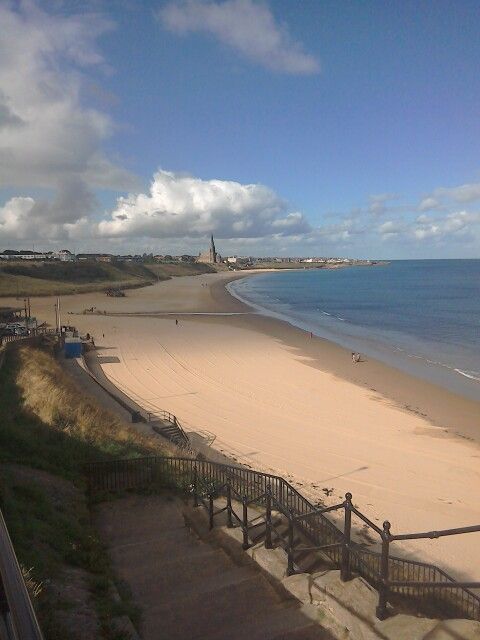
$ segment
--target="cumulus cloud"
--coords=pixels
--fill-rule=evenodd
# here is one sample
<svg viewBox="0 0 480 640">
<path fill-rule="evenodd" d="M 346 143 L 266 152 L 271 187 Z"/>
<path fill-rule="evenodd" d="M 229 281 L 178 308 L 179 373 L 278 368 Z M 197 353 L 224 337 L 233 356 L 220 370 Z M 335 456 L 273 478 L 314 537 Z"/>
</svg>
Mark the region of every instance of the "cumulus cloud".
<svg viewBox="0 0 480 640">
<path fill-rule="evenodd" d="M 480 200 L 480 183 L 468 183 L 454 187 L 440 187 L 436 189 L 429 195 L 422 199 L 418 207 L 419 211 L 439 210 L 458 205 L 466 205 Z"/>
<path fill-rule="evenodd" d="M 470 183 L 451 188 L 440 188 L 435 191 L 435 194 L 439 196 L 449 198 L 458 203 L 469 203 L 480 200 L 480 183 Z"/>
<path fill-rule="evenodd" d="M 300 212 L 288 212 L 287 205 L 277 194 L 267 187 L 259 184 L 245 184 L 224 180 L 207 180 L 160 170 L 155 174 L 148 194 L 137 194 L 119 198 L 116 208 L 107 219 L 100 222 L 98 226 L 99 235 L 106 237 L 137 237 L 146 236 L 158 238 L 167 237 L 200 237 L 212 232 L 220 238 L 244 237 L 260 237 L 274 233 L 286 234 L 305 233 L 311 228 Z"/>
<path fill-rule="evenodd" d="M 102 150 L 102 143 L 114 132 L 114 125 L 107 113 L 85 106 L 82 97 L 85 68 L 101 68 L 104 63 L 97 46 L 97 39 L 113 26 L 98 14 L 54 14 L 43 11 L 34 1 L 0 3 L 0 177 L 0 187 L 38 187 L 60 191 L 60 199 L 68 190 L 71 196 L 69 201 L 64 200 L 66 222 L 71 218 L 76 201 L 85 201 L 85 191 L 98 187 L 124 190 L 133 188 L 136 182 L 133 176 L 108 158 Z M 61 212 L 57 209 L 55 216 L 61 218 Z"/>
<path fill-rule="evenodd" d="M 385 238 L 396 236 L 401 233 L 405 231 L 405 224 L 398 221 L 394 221 L 390 220 L 382 224 L 378 227 L 378 231 L 381 236 Z"/>
<path fill-rule="evenodd" d="M 434 197 L 430 196 L 423 199 L 422 200 L 417 208 L 421 211 L 428 211 L 438 209 L 442 206 L 441 205 L 438 199 Z"/>
<path fill-rule="evenodd" d="M 370 195 L 369 200 L 368 210 L 371 214 L 380 216 L 386 213 L 390 209 L 389 203 L 393 200 L 398 199 L 398 195 L 391 193 L 382 193 L 384 194 Z"/>
<path fill-rule="evenodd" d="M 69 237 L 65 224 L 45 219 L 42 215 L 42 211 L 50 206 L 49 204 L 41 201 L 37 202 L 31 197 L 13 197 L 2 207 L 0 207 L 0 240 L 16 244 L 16 241 L 22 241 L 42 239 L 48 240 L 52 239 L 59 240 Z"/>
<path fill-rule="evenodd" d="M 89 191 L 74 183 L 65 183 L 51 202 L 30 198 L 11 198 L 0 210 L 0 239 L 20 239 L 39 238 L 51 240 L 68 239 L 75 240 L 99 238 L 110 241 L 136 239 L 201 239 L 213 232 L 218 238 L 230 238 L 257 239 L 269 236 L 278 238 L 308 234 L 313 230 L 301 212 L 289 210 L 288 204 L 272 190 L 262 184 L 243 184 L 234 181 L 220 180 L 203 180 L 199 178 L 160 170 L 154 176 L 148 193 L 138 193 L 119 198 L 116 207 L 102 219 L 94 223 L 88 218 L 88 212 L 93 209 L 95 203 Z M 79 197 L 72 203 L 72 193 Z"/>
<path fill-rule="evenodd" d="M 440 218 L 431 219 L 424 215 L 417 218 L 417 225 L 413 229 L 413 234 L 415 238 L 419 240 L 430 239 L 440 239 L 456 237 L 461 237 L 471 233 L 479 228 L 480 222 L 480 213 L 464 211 L 459 211 L 450 213 Z"/>
<path fill-rule="evenodd" d="M 285 26 L 277 23 L 267 4 L 250 0 L 227 0 L 223 2 L 216 2 L 200 0 L 186 0 L 179 3 L 169 3 L 158 12 L 158 16 L 168 30 L 181 34 L 192 32 L 207 32 L 245 57 L 271 70 L 292 74 L 313 74 L 318 72 L 320 68 L 319 62 L 311 55 L 304 52 L 302 46 L 291 37 Z"/>
</svg>

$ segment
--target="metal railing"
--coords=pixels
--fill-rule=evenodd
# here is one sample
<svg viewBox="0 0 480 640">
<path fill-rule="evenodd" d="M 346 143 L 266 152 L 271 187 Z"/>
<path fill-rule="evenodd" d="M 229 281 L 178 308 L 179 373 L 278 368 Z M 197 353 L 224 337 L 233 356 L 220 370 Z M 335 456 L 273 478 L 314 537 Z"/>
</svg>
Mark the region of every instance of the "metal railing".
<svg viewBox="0 0 480 640">
<path fill-rule="evenodd" d="M 242 528 L 244 548 L 249 547 L 250 531 L 259 524 L 248 521 L 248 506 L 254 504 L 265 509 L 265 515 L 261 520 L 265 525 L 265 545 L 271 546 L 274 527 L 272 520 L 272 508 L 288 520 L 288 538 L 284 545 L 288 559 L 288 574 L 296 571 L 295 559 L 298 553 L 308 551 L 321 554 L 340 570 L 341 578 L 345 582 L 357 573 L 378 590 L 379 596 L 376 612 L 380 620 L 388 615 L 387 604 L 406 602 L 418 611 L 440 613 L 445 617 L 464 617 L 480 621 L 480 598 L 470 589 L 480 589 L 480 582 L 459 582 L 434 565 L 390 555 L 391 542 L 480 532 L 480 525 L 440 531 L 392 535 L 388 521 L 380 528 L 352 504 L 352 495 L 347 493 L 342 503 L 328 507 L 315 507 L 289 483 L 281 477 L 235 466 L 187 458 L 150 457 L 134 459 L 94 462 L 84 465 L 89 491 L 133 489 L 168 483 L 193 495 L 195 505 L 200 503 L 208 510 L 211 527 L 217 514 L 226 512 L 229 526 L 235 521 Z M 381 551 L 368 549 L 353 540 L 352 515 L 360 518 L 365 525 L 380 537 Z M 343 516 L 343 525 L 341 529 L 328 518 L 327 514 L 334 511 Z M 214 499 L 223 496 L 226 500 L 226 506 L 215 511 Z M 242 505 L 242 514 L 237 514 L 232 502 L 236 497 Z M 296 541 L 295 530 L 301 533 L 308 545 Z"/>
<path fill-rule="evenodd" d="M 4 344 L 31 339 L 34 336 L 28 335 L 5 335 L 0 337 L 0 346 Z"/>
<path fill-rule="evenodd" d="M 147 422 L 153 422 L 160 420 L 168 425 L 163 427 L 153 426 L 154 430 L 168 439 L 178 448 L 187 454 L 193 454 L 197 453 L 193 449 L 189 438 L 175 415 L 163 410 L 157 410 L 153 413 L 151 412 L 147 413 Z"/>
<path fill-rule="evenodd" d="M 15 553 L 3 516 L 0 510 L 0 614 L 1 624 L 0 637 L 5 637 L 9 640 L 43 640 L 43 636 L 29 595 L 26 587 L 22 572 Z"/>
<path fill-rule="evenodd" d="M 157 420 L 161 420 L 169 422 L 173 424 L 176 420 L 176 416 L 168 411 L 161 409 L 156 409 L 153 411 L 147 411 L 146 414 L 147 422 L 152 422 Z"/>
<path fill-rule="evenodd" d="M 57 333 L 56 329 L 46 328 L 40 328 L 33 330 L 32 329 L 30 335 L 6 335 L 0 336 L 0 346 L 14 342 L 29 340 L 33 340 L 33 339 L 43 335 L 56 335 Z"/>
<path fill-rule="evenodd" d="M 176 429 L 176 437 L 170 439 L 174 444 L 186 453 L 190 454 L 194 452 L 189 437 L 174 414 L 168 411 L 161 409 L 147 410 L 140 407 L 133 408 L 128 398 L 118 389 L 114 383 L 109 380 L 109 385 L 104 384 L 94 373 L 88 363 L 87 359 L 84 359 L 85 370 L 93 380 L 100 387 L 124 409 L 130 414 L 133 423 L 143 422 L 152 423 L 159 420 L 170 424 Z"/>
</svg>

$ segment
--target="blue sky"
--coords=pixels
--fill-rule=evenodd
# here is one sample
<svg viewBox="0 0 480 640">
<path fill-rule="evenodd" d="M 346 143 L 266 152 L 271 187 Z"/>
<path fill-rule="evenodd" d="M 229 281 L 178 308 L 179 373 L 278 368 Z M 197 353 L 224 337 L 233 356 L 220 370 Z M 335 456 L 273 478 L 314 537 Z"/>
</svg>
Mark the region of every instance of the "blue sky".
<svg viewBox="0 0 480 640">
<path fill-rule="evenodd" d="M 342 255 L 389 258 L 480 257 L 480 89 L 478 29 L 480 14 L 479 2 L 356 2 L 224 0 L 191 0 L 171 2 L 13 2 L 0 0 L 0 246 L 65 245 L 94 249 L 197 252 L 212 231 L 225 254 Z"/>
</svg>

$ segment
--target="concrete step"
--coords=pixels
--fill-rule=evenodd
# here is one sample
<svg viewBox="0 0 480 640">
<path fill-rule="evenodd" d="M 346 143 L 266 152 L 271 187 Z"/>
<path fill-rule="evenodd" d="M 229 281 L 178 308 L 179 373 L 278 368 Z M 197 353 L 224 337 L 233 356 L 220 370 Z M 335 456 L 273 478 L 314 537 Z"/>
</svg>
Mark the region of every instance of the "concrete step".
<svg viewBox="0 0 480 640">
<path fill-rule="evenodd" d="M 329 570 L 336 568 L 333 562 L 331 562 L 326 558 L 315 552 L 306 552 L 303 556 L 300 554 L 295 555 L 295 562 L 302 572 L 309 573 L 313 573 L 325 570 Z"/>
<path fill-rule="evenodd" d="M 174 548 L 176 557 L 183 555 L 187 555 L 197 553 L 201 553 L 208 549 L 208 545 L 204 542 L 200 540 L 196 540 L 193 534 L 185 528 L 174 531 L 164 531 L 157 532 L 155 538 L 149 536 L 153 535 L 148 531 L 142 533 L 145 537 L 139 536 L 135 539 L 128 541 L 116 542 L 111 544 L 111 552 L 116 556 L 125 556 L 132 560 L 137 556 L 139 557 L 143 554 L 147 562 L 166 561 L 172 559 L 172 548 Z M 192 540 L 194 548 L 192 550 Z"/>
<path fill-rule="evenodd" d="M 169 500 L 167 496 L 135 496 L 103 505 L 100 514 L 104 539 L 108 540 L 112 559 L 117 575 L 129 584 L 134 599 L 142 609 L 142 637 L 146 640 L 315 640 L 330 640 L 329 636 L 322 633 L 312 622 L 310 606 L 303 610 L 298 600 L 280 588 L 274 588 L 248 556 L 241 549 L 241 533 L 238 529 L 232 530 L 232 540 L 226 539 L 216 520 L 214 529 L 209 531 L 205 509 L 186 508 L 180 500 Z M 264 539 L 265 525 L 261 511 L 249 507 L 249 519 L 259 521 L 259 526 L 253 531 L 260 541 Z M 225 501 L 215 501 L 215 508 L 223 508 Z M 241 513 L 238 503 L 235 508 Z"/>
<path fill-rule="evenodd" d="M 145 617 L 144 630 L 145 637 L 155 637 L 173 640 L 197 639 L 214 637 L 223 638 L 230 638 L 232 633 L 246 620 L 256 619 L 267 611 L 273 615 L 276 611 L 281 612 L 282 609 L 293 601 L 284 602 L 263 578 L 259 574 L 238 583 L 215 589 L 208 593 L 191 593 L 183 598 L 178 598 L 173 602 L 152 606 Z M 161 631 L 162 635 L 153 635 L 154 630 Z M 221 631 L 220 636 L 213 635 Z M 245 638 L 249 636 L 238 636 Z"/>
<path fill-rule="evenodd" d="M 136 598 L 143 600 L 149 599 L 153 586 L 157 590 L 169 590 L 173 592 L 178 586 L 186 584 L 191 585 L 199 579 L 205 580 L 222 575 L 231 569 L 232 564 L 227 556 L 220 550 L 214 550 L 210 549 L 206 551 L 185 554 L 169 561 L 163 561 L 152 567 L 151 561 L 146 567 L 144 563 L 139 563 L 135 575 L 130 568 L 129 579 L 135 592 Z M 145 575 L 151 575 L 155 572 L 154 579 L 145 580 Z"/>
<path fill-rule="evenodd" d="M 299 606 L 274 610 L 265 609 L 263 613 L 252 616 L 246 614 L 242 620 L 237 622 L 234 627 L 224 628 L 218 628 L 213 634 L 203 637 L 211 640 L 246 640 L 303 640 L 304 636 L 306 640 L 335 640 L 327 635 L 312 635 L 315 627 Z"/>
<path fill-rule="evenodd" d="M 171 603 L 174 607 L 179 600 L 185 601 L 190 599 L 192 593 L 195 594 L 195 598 L 205 595 L 210 599 L 218 591 L 238 585 L 246 581 L 250 581 L 258 576 L 257 572 L 251 567 L 235 567 L 227 570 L 223 569 L 213 575 L 207 576 L 203 571 L 194 578 L 189 578 L 183 575 L 178 575 L 175 580 L 169 582 L 163 583 L 164 588 L 163 593 L 156 597 L 156 603 Z"/>
<path fill-rule="evenodd" d="M 121 500 L 117 500 L 102 504 L 97 516 L 98 526 L 114 545 L 130 541 L 138 536 L 138 532 L 142 531 L 142 537 L 145 538 L 148 531 L 178 531 L 185 529 L 183 514 L 180 506 L 176 500 L 162 500 L 162 508 L 158 509 L 158 496 L 139 496 L 135 495 Z"/>
<path fill-rule="evenodd" d="M 327 631 L 314 623 L 307 623 L 305 627 L 301 627 L 288 631 L 282 631 L 269 640 L 335 640 L 335 638 Z"/>
</svg>

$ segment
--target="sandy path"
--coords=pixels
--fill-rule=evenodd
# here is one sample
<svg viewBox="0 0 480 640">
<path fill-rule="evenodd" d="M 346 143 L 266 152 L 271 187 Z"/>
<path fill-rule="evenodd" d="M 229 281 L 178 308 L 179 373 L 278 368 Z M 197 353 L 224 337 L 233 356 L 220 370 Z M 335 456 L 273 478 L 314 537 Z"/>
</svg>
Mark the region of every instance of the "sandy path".
<svg viewBox="0 0 480 640">
<path fill-rule="evenodd" d="M 175 326 L 175 317 L 72 316 L 72 323 L 95 334 L 104 373 L 121 389 L 145 407 L 164 408 L 176 414 L 187 430 L 207 430 L 217 436 L 214 446 L 248 465 L 296 478 L 303 492 L 325 499 L 324 488 L 334 489 L 327 502 L 338 501 L 348 489 L 353 493 L 355 503 L 379 524 L 386 518 L 393 522 L 392 532 L 418 531 L 480 524 L 480 450 L 476 442 L 457 437 L 419 414 L 403 410 L 398 404 L 368 387 L 369 381 L 356 384 L 332 372 L 330 345 L 318 339 L 300 348 L 295 341 L 304 334 L 281 323 L 248 316 L 179 316 L 179 325 Z M 128 298 L 109 300 L 94 294 L 63 299 L 63 309 L 79 310 L 93 304 L 117 313 L 227 310 L 244 313 L 245 307 L 207 284 L 225 280 L 222 276 L 177 279 L 128 294 Z M 412 543 L 408 548 L 425 560 L 426 556 L 452 573 L 480 578 L 480 549 L 478 533 L 460 537 Z M 416 387 L 416 392 L 438 397 L 451 421 L 457 415 L 467 434 L 478 424 L 479 407 L 410 378 L 404 385 Z M 371 373 L 397 382 L 409 378 L 372 363 Z M 49 301 L 38 301 L 37 314 L 47 313 Z M 336 361 L 347 358 L 342 350 L 335 347 Z"/>
</svg>

